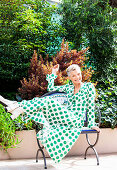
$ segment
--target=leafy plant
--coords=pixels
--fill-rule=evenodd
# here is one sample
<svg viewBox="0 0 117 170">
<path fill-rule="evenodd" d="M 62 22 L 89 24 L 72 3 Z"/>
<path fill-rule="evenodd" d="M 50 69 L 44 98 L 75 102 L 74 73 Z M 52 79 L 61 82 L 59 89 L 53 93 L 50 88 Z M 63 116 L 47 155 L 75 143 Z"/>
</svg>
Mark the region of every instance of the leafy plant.
<svg viewBox="0 0 117 170">
<path fill-rule="evenodd" d="M 6 112 L 5 111 L 2 105 L 0 103 L 0 149 L 8 150 L 6 149 L 13 147 L 17 147 L 15 146 L 19 143 L 17 137 L 15 133 L 16 128 L 13 122 L 10 118 L 11 114 Z"/>
<path fill-rule="evenodd" d="M 109 127 L 113 128 L 117 127 L 117 107 L 116 105 L 117 99 L 115 95 L 115 90 L 117 90 L 117 89 L 114 85 L 113 87 L 109 88 L 104 91 L 100 89 L 99 90 L 98 103 L 97 105 L 99 106 L 101 114 L 101 127 Z"/>
<path fill-rule="evenodd" d="M 17 147 L 17 143 L 18 145 L 20 141 L 18 141 L 18 137 L 15 132 L 21 130 L 19 131 L 24 130 L 29 130 L 36 129 L 37 126 L 39 130 L 41 127 L 41 125 L 39 124 L 35 124 L 32 120 L 24 121 L 22 118 L 22 116 L 19 116 L 17 119 L 13 120 L 10 118 L 11 115 L 12 114 L 5 111 L 3 106 L 0 103 L 0 149 L 6 150 L 6 152 L 8 148 L 12 148 Z"/>
<path fill-rule="evenodd" d="M 29 65 L 29 60 L 33 53 L 31 52 L 35 49 L 41 54 L 45 56 L 47 52 L 52 55 L 59 47 L 60 42 L 61 43 L 64 30 L 58 22 L 54 19 L 56 16 L 56 11 L 57 7 L 54 5 L 50 5 L 47 1 L 39 0 L 1 0 L 0 3 L 0 86 L 3 91 L 12 91 L 19 87 L 19 80 L 23 77 L 27 76 L 27 72 Z M 53 16 L 53 21 L 52 19 Z"/>
<path fill-rule="evenodd" d="M 117 69 L 116 62 L 115 64 L 114 62 L 109 64 L 109 67 L 106 71 L 106 75 L 108 76 L 102 77 L 101 81 L 104 83 L 100 84 L 102 83 L 97 84 L 98 93 L 97 104 L 99 106 L 101 113 L 101 127 L 109 127 L 113 128 L 117 127 L 117 86 L 116 88 L 117 80 L 117 74 L 116 76 Z"/>
<path fill-rule="evenodd" d="M 19 116 L 17 119 L 13 120 L 13 122 L 17 131 L 26 130 L 30 130 L 34 129 L 34 125 L 32 121 L 30 120 L 27 122 L 25 122 L 22 116 Z"/>
<path fill-rule="evenodd" d="M 108 64 L 109 63 L 114 59 L 114 55 L 116 46 L 114 35 L 116 37 L 115 32 L 114 34 L 114 29 L 116 29 L 116 17 L 115 19 L 116 13 L 116 9 L 114 9 L 109 5 L 109 1 L 107 0 L 63 0 L 61 5 L 60 12 L 62 16 L 61 21 L 63 26 L 66 30 L 65 35 L 66 40 L 69 41 L 73 42 L 74 46 L 75 49 L 79 49 L 84 42 L 84 36 L 87 41 L 87 46 L 89 46 L 90 56 L 89 60 L 92 65 L 92 62 L 95 67 L 95 80 L 96 80 L 98 76 L 99 80 L 101 76 L 104 72 L 104 68 L 107 68 Z"/>
</svg>

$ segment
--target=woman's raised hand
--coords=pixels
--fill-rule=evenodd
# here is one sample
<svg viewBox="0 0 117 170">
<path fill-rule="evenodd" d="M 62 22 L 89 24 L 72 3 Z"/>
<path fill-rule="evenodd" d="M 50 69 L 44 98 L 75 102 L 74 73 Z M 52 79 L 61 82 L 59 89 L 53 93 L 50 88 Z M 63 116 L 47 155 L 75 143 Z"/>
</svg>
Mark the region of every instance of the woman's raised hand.
<svg viewBox="0 0 117 170">
<path fill-rule="evenodd" d="M 101 132 L 101 129 L 99 127 L 95 126 L 91 128 L 95 130 L 99 133 Z"/>
<path fill-rule="evenodd" d="M 56 74 L 59 69 L 59 64 L 58 64 L 54 66 L 53 66 L 52 70 L 52 74 Z"/>
</svg>

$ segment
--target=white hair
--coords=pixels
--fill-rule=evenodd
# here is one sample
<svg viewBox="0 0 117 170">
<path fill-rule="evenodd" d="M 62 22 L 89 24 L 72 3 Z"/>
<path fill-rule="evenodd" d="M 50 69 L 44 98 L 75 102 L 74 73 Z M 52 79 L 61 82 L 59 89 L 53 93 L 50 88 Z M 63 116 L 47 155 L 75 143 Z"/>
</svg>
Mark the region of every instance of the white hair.
<svg viewBox="0 0 117 170">
<path fill-rule="evenodd" d="M 70 72 L 72 71 L 76 71 L 75 70 L 79 73 L 81 74 L 81 70 L 79 66 L 77 64 L 74 64 L 70 65 L 67 69 L 67 75 L 70 76 Z"/>
</svg>

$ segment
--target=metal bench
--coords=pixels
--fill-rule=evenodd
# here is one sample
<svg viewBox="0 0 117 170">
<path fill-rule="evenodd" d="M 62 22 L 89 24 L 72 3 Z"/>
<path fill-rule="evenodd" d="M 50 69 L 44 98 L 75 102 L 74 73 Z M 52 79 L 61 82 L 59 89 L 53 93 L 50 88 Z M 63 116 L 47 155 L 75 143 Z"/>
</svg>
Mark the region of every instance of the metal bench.
<svg viewBox="0 0 117 170">
<path fill-rule="evenodd" d="M 99 165 L 99 157 L 97 152 L 95 148 L 95 146 L 97 143 L 99 138 L 99 134 L 96 130 L 90 129 L 87 127 L 88 123 L 87 112 L 86 113 L 86 119 L 84 123 L 84 126 L 81 132 L 81 134 L 86 134 L 86 139 L 88 143 L 89 146 L 87 147 L 84 155 L 84 159 L 86 159 L 87 155 L 87 152 L 89 148 L 93 149 L 94 152 L 96 156 L 97 161 L 97 165 Z M 45 94 L 42 96 L 40 97 L 50 96 L 56 100 L 58 101 L 65 106 L 66 106 L 67 102 L 67 100 L 66 93 L 62 92 L 54 91 L 53 92 L 49 92 Z M 40 150 L 42 154 L 43 155 L 44 163 L 44 168 L 47 169 L 46 160 L 45 155 L 43 150 L 44 146 L 41 146 L 38 139 L 37 140 L 37 141 L 39 148 L 37 151 L 36 158 L 36 162 L 38 162 L 38 155 Z M 91 144 L 90 140 L 89 139 L 88 134 L 93 134 L 91 133 L 96 133 L 97 135 L 96 134 L 96 139 L 94 143 L 95 144 Z M 99 113 L 97 126 L 100 126 L 101 119 L 101 115 L 99 110 L 98 108 L 98 113 Z M 38 129 L 37 130 L 38 132 Z"/>
</svg>

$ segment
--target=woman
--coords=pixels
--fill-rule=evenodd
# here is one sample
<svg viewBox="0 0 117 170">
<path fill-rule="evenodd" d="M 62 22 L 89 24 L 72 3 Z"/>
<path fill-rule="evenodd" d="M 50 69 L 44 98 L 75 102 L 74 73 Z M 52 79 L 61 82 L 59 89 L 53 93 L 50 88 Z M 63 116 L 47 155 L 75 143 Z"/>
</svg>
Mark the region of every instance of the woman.
<svg viewBox="0 0 117 170">
<path fill-rule="evenodd" d="M 68 104 L 66 108 L 56 101 L 50 97 L 49 96 L 41 98 L 36 97 L 33 99 L 28 101 L 24 100 L 21 102 L 14 102 L 4 99 L 1 95 L 0 100 L 5 106 L 6 103 L 7 107 L 7 110 L 12 113 L 11 119 L 12 117 L 12 119 L 16 118 L 19 114 L 23 113 L 27 115 L 28 117 L 36 122 L 43 124 L 43 129 L 38 132 L 37 136 L 48 152 L 52 159 L 56 162 L 60 162 L 60 161 L 69 151 L 79 136 L 81 131 L 84 124 L 86 109 L 88 112 L 88 127 L 96 130 L 100 132 L 99 128 L 95 126 L 94 106 L 95 94 L 95 89 L 92 83 L 84 83 L 82 82 L 82 78 L 81 71 L 79 66 L 75 64 L 73 64 L 67 68 L 67 72 L 69 80 L 70 80 L 68 84 L 61 86 L 54 86 L 54 81 L 57 77 L 56 73 L 59 69 L 59 65 L 58 64 L 54 66 L 52 70 L 52 74 L 48 75 L 47 76 L 46 78 L 48 82 L 48 90 L 51 91 L 55 90 L 62 91 L 67 93 Z"/>
</svg>

